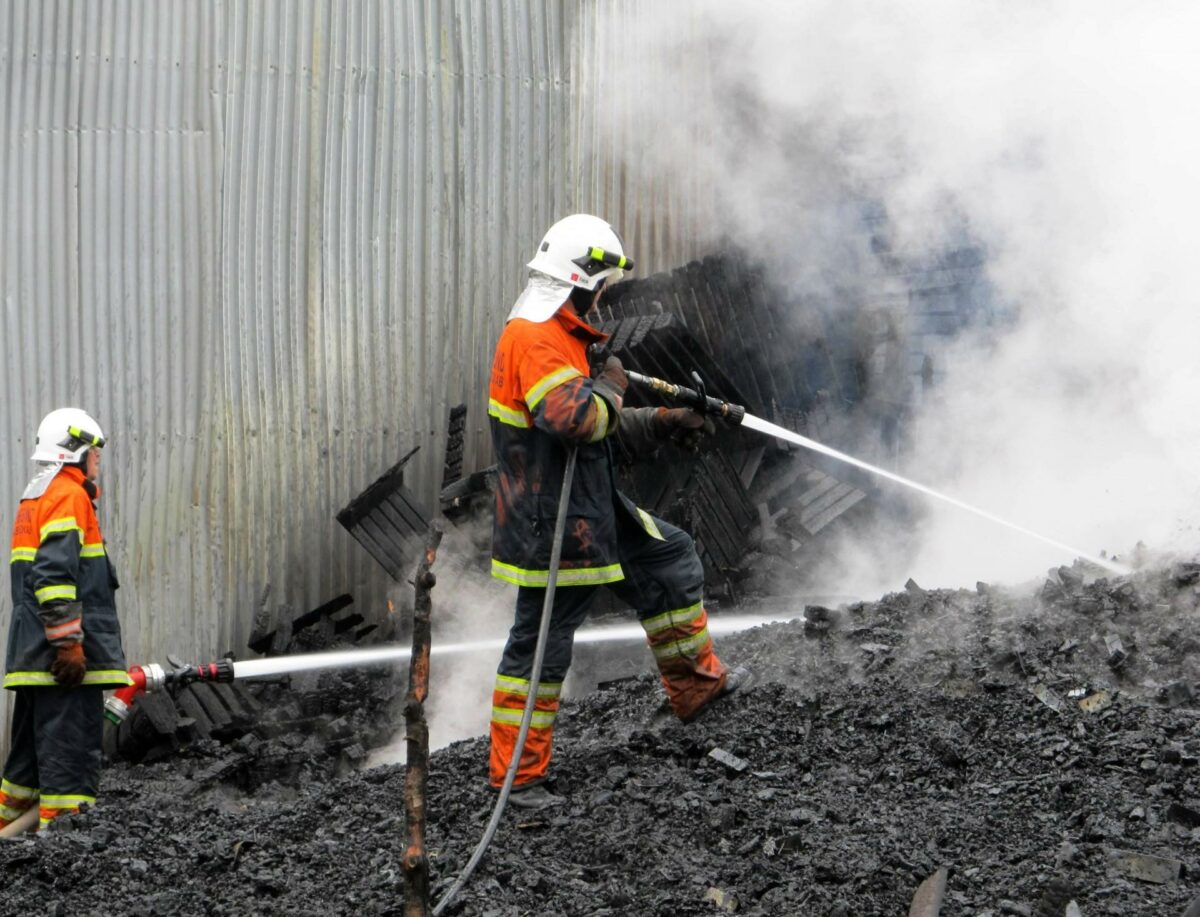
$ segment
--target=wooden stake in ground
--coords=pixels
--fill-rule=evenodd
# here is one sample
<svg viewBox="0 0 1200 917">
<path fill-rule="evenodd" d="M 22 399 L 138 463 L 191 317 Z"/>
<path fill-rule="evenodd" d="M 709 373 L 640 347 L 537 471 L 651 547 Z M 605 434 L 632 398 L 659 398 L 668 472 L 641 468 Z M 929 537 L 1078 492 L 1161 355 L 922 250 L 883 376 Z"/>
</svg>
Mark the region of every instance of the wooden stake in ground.
<svg viewBox="0 0 1200 917">
<path fill-rule="evenodd" d="M 413 646 L 405 708 L 407 754 L 405 784 L 405 800 L 407 844 L 403 860 L 406 917 L 430 917 L 430 898 L 429 863 L 425 848 L 425 807 L 429 752 L 429 739 L 423 704 L 428 692 L 431 633 L 431 591 L 437 580 L 431 570 L 443 533 L 435 523 L 431 527 L 423 558 L 416 573 L 413 630 Z"/>
</svg>

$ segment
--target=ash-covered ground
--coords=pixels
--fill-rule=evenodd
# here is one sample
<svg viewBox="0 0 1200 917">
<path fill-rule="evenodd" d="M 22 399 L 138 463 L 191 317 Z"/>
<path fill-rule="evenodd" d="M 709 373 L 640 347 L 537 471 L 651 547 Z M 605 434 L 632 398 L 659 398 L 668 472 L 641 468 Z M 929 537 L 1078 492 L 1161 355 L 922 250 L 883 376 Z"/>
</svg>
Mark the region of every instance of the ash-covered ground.
<svg viewBox="0 0 1200 917">
<path fill-rule="evenodd" d="M 807 611 L 807 620 L 766 626 L 718 641 L 721 657 L 753 667 L 758 682 L 688 726 L 658 718 L 662 692 L 652 675 L 625 680 L 564 705 L 556 740 L 556 784 L 570 806 L 535 816 L 510 809 L 483 863 L 449 912 L 464 915 L 904 915 L 919 884 L 943 865 L 950 871 L 941 915 L 1062 915 L 1072 897 L 1082 915 L 1181 915 L 1200 891 L 1200 703 L 1195 701 L 1200 564 L 1174 562 L 1123 577 L 1094 579 L 1081 567 L 1063 568 L 1035 588 L 924 592 L 914 584 L 877 602 Z M 403 766 L 390 766 L 332 776 L 328 768 L 296 768 L 288 786 L 275 781 L 249 792 L 211 782 L 216 745 L 209 740 L 151 765 L 116 764 L 106 770 L 100 805 L 40 835 L 0 845 L 5 914 L 400 914 L 403 910 Z M 428 811 L 435 897 L 445 891 L 477 843 L 496 799 L 485 783 L 486 738 L 453 744 L 432 756 Z"/>
</svg>

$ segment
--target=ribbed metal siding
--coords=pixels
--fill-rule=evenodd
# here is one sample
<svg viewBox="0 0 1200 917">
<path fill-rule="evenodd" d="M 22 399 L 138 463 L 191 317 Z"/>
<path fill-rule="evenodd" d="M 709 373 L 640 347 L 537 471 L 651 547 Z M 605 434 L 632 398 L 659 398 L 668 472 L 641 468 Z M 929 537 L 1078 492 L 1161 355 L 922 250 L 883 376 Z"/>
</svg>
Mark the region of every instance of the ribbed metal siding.
<svg viewBox="0 0 1200 917">
<path fill-rule="evenodd" d="M 708 146 L 712 139 L 696 133 L 695 119 L 680 115 L 682 107 L 713 104 L 708 71 L 696 66 L 690 83 L 680 85 L 682 70 L 662 46 L 662 35 L 668 31 L 690 48 L 700 44 L 702 13 L 688 3 L 659 0 L 595 0 L 578 4 L 569 46 L 574 97 L 569 135 L 576 148 L 569 209 L 601 214 L 619 229 L 626 249 L 636 261 L 636 277 L 671 270 L 709 251 L 725 237 L 725 227 L 717 217 L 711 174 L 699 165 L 706 157 L 687 158 L 687 151 Z"/>
<path fill-rule="evenodd" d="M 0 126 L 0 293 L 4 302 L 3 349 L 7 396 L 0 401 L 0 429 L 5 457 L 0 508 L 7 528 L 29 472 L 33 433 L 41 414 L 64 403 L 85 406 L 97 414 L 115 442 L 105 463 L 102 519 L 126 588 L 121 592 L 128 646 L 136 653 L 149 643 L 160 651 L 218 645 L 222 616 L 197 612 L 221 603 L 213 597 L 227 559 L 210 548 L 207 495 L 214 458 L 203 401 L 216 359 L 214 208 L 218 187 L 212 79 L 214 8 L 197 4 L 12 3 L 0 5 Z M 7 588 L 0 603 L 5 627 L 11 610 Z"/>
<path fill-rule="evenodd" d="M 644 182 L 619 161 L 646 125 L 598 122 L 597 105 L 621 111 L 621 100 L 603 92 L 603 68 L 628 65 L 646 51 L 608 34 L 609 16 L 636 17 L 644 2 L 419 2 L 93 2 L 0 0 L 0 348 L 7 385 L 0 403 L 0 523 L 9 525 L 28 472 L 33 430 L 44 411 L 71 402 L 94 410 L 113 439 L 105 459 L 101 519 L 124 584 L 119 599 L 131 661 L 243 649 L 253 609 L 264 599 L 303 610 L 347 590 L 370 621 L 382 614 L 387 578 L 334 521 L 333 514 L 411 446 L 421 445 L 408 482 L 432 504 L 438 482 L 448 408 L 462 400 L 470 405 L 467 465 L 486 461 L 485 391 L 491 348 L 535 244 L 550 221 L 576 209 L 602 213 L 620 225 L 643 270 L 670 267 L 696 254 L 683 218 L 704 195 L 686 183 Z M 7 628 L 11 599 L 0 589 L 0 631 Z"/>
</svg>

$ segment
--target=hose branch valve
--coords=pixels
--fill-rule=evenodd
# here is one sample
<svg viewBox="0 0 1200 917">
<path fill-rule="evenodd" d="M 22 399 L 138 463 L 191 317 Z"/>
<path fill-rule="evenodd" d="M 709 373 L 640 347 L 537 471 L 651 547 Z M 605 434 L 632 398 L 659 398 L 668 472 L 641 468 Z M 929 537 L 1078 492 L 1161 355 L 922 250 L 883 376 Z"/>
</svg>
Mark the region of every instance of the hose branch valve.
<svg viewBox="0 0 1200 917">
<path fill-rule="evenodd" d="M 127 718 L 135 700 L 142 695 L 156 692 L 169 685 L 180 687 L 196 682 L 232 682 L 234 678 L 233 662 L 227 658 L 215 662 L 177 666 L 167 671 L 159 664 L 136 665 L 130 668 L 129 673 L 132 683 L 116 691 L 106 699 L 104 716 L 117 726 Z"/>
<path fill-rule="evenodd" d="M 117 726 L 126 719 L 135 700 L 140 695 L 160 690 L 166 682 L 166 673 L 162 666 L 152 663 L 143 666 L 135 665 L 130 668 L 128 673 L 133 683 L 117 690 L 104 701 L 104 716 Z"/>
<path fill-rule="evenodd" d="M 723 418 L 734 424 L 740 424 L 745 417 L 746 411 L 744 406 L 723 401 L 707 394 L 704 384 L 698 373 L 692 374 L 696 389 L 689 388 L 657 378 L 626 370 L 626 374 L 629 380 L 682 403 L 702 414 Z"/>
</svg>

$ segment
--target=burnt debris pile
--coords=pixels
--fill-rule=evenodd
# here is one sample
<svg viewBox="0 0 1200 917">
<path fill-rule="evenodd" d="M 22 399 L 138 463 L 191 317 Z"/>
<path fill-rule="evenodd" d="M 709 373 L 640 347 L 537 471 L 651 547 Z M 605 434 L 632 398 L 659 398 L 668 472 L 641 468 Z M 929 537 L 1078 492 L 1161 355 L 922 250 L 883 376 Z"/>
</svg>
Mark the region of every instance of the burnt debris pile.
<svg viewBox="0 0 1200 917">
<path fill-rule="evenodd" d="M 1200 745 L 1193 622 L 1200 599 L 1200 563 L 1148 565 L 1130 577 L 1102 578 L 1082 565 L 1060 568 L 1029 587 L 926 590 L 914 582 L 876 602 L 794 609 L 804 617 L 722 638 L 722 657 L 754 666 L 761 680 L 686 726 L 661 716 L 662 691 L 651 675 L 622 680 L 564 705 L 556 738 L 556 788 L 570 803 L 546 814 L 510 811 L 474 879 L 449 911 L 460 915 L 907 914 L 916 894 L 924 915 L 1181 915 L 1200 891 Z M 51 895 L 63 913 L 122 910 L 134 914 L 401 914 L 404 769 L 393 765 L 260 788 L 253 796 L 235 796 L 206 777 L 199 757 L 108 768 L 100 806 L 58 822 L 45 836 L 0 845 L 7 906 L 18 911 L 41 908 Z M 474 847 L 496 797 L 486 786 L 486 740 L 481 736 L 433 754 L 427 815 L 436 895 L 446 889 Z"/>
</svg>

